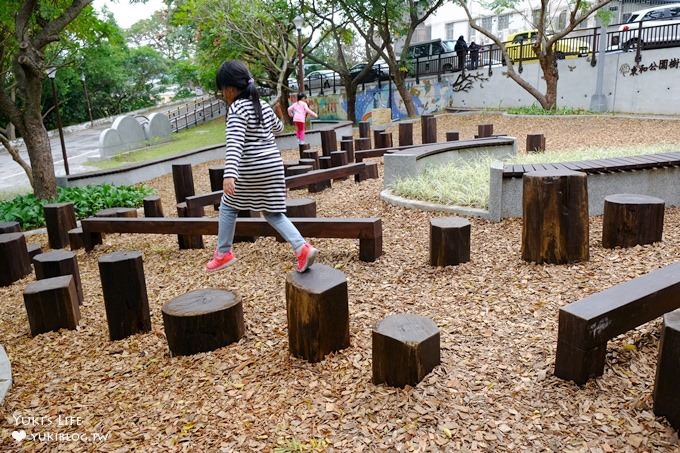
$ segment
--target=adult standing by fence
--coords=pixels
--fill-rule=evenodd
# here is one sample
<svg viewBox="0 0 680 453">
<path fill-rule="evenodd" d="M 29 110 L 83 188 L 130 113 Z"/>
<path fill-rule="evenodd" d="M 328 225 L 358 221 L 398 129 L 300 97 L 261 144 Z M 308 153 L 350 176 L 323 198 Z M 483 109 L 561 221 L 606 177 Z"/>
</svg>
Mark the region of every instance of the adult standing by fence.
<svg viewBox="0 0 680 453">
<path fill-rule="evenodd" d="M 454 49 L 457 55 L 457 70 L 462 71 L 464 68 L 467 52 L 468 54 L 468 48 L 467 44 L 462 35 L 461 35 L 456 42 Z"/>
</svg>

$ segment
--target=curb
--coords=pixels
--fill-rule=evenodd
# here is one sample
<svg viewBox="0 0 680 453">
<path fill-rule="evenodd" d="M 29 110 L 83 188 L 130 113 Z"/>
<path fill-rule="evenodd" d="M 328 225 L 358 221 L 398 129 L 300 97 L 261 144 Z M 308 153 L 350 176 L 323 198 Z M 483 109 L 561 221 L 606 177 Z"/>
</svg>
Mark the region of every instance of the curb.
<svg viewBox="0 0 680 453">
<path fill-rule="evenodd" d="M 0 404 L 3 404 L 6 395 L 11 387 L 12 383 L 12 379 L 11 366 L 9 359 L 3 346 L 0 344 Z"/>
<path fill-rule="evenodd" d="M 396 206 L 412 209 L 418 209 L 428 211 L 433 211 L 448 212 L 466 216 L 480 217 L 485 219 L 490 220 L 490 214 L 488 210 L 476 208 L 452 205 L 445 205 L 410 199 L 405 198 L 392 194 L 388 188 L 380 192 L 380 197 L 383 201 Z"/>
</svg>

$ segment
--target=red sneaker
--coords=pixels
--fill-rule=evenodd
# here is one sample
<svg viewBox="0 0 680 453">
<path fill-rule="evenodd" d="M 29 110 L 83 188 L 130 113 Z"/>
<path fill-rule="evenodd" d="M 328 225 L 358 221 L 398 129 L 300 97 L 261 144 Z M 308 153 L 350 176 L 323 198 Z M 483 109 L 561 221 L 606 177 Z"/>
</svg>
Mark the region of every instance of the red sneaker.
<svg viewBox="0 0 680 453">
<path fill-rule="evenodd" d="M 237 261 L 232 251 L 221 254 L 216 250 L 213 255 L 213 259 L 208 262 L 206 266 L 206 271 L 211 272 L 217 271 L 225 268 L 233 264 Z"/>
<path fill-rule="evenodd" d="M 297 272 L 304 272 L 314 263 L 318 250 L 312 246 L 308 243 L 305 243 L 297 254 L 296 256 L 297 260 L 296 268 Z"/>
</svg>

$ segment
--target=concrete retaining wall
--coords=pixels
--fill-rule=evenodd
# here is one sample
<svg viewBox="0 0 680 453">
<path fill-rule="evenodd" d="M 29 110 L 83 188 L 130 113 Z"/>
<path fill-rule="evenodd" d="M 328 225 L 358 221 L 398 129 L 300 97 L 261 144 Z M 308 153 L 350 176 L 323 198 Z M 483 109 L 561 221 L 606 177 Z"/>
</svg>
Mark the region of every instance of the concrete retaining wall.
<svg viewBox="0 0 680 453">
<path fill-rule="evenodd" d="M 633 171 L 624 171 L 613 173 L 590 174 L 587 178 L 589 215 L 602 215 L 604 208 L 604 198 L 608 195 L 619 193 L 629 193 L 653 196 L 663 199 L 667 206 L 680 206 L 680 167 L 666 167 L 653 169 L 640 169 Z M 502 173 L 503 163 L 497 162 L 492 165 L 491 171 L 489 202 L 489 213 L 488 218 L 493 221 L 499 221 L 505 218 L 522 217 L 522 178 L 503 178 Z"/>
</svg>

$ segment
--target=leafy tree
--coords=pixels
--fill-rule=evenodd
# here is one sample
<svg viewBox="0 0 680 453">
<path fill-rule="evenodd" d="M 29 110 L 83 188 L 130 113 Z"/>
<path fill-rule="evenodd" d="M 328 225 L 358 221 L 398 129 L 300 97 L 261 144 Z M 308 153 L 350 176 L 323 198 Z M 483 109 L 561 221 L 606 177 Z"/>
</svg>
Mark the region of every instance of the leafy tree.
<svg viewBox="0 0 680 453">
<path fill-rule="evenodd" d="M 43 121 L 41 99 L 47 68 L 62 63 L 59 59 L 77 41 L 87 41 L 102 33 L 102 27 L 89 5 L 92 0 L 56 0 L 49 2 L 40 2 L 36 0 L 4 0 L 0 13 L 0 113 L 10 121 L 24 140 L 30 160 L 30 169 L 10 143 L 6 135 L 0 133 L 0 141 L 28 174 L 36 196 L 41 199 L 53 198 L 56 194 L 56 181 L 49 139 Z"/>
<path fill-rule="evenodd" d="M 193 38 L 193 28 L 191 24 L 184 24 L 172 20 L 174 10 L 170 6 L 165 10 L 156 11 L 150 18 L 139 21 L 134 24 L 126 31 L 126 35 L 129 41 L 137 47 L 147 46 L 153 48 L 170 61 L 184 61 L 190 58 L 195 52 L 195 46 Z"/>
<path fill-rule="evenodd" d="M 496 10 L 511 9 L 521 14 L 530 22 L 537 31 L 537 39 L 531 43 L 531 47 L 537 58 L 545 81 L 545 92 L 541 92 L 534 84 L 522 78 L 520 74 L 515 70 L 513 62 L 508 56 L 505 47 L 500 38 L 477 23 L 470 13 L 468 0 L 453 0 L 464 8 L 471 27 L 488 37 L 502 50 L 507 66 L 505 74 L 519 85 L 536 99 L 544 109 L 555 109 L 557 105 L 557 89 L 559 74 L 557 62 L 556 45 L 557 41 L 565 37 L 579 25 L 607 4 L 611 0 L 598 0 L 592 3 L 586 0 L 573 0 L 567 3 L 556 0 L 540 0 L 540 12 L 531 19 L 518 9 L 519 0 L 493 0 L 489 6 Z M 551 16 L 563 8 L 568 6 L 567 23 L 563 30 L 553 30 Z"/>
</svg>

